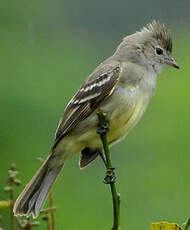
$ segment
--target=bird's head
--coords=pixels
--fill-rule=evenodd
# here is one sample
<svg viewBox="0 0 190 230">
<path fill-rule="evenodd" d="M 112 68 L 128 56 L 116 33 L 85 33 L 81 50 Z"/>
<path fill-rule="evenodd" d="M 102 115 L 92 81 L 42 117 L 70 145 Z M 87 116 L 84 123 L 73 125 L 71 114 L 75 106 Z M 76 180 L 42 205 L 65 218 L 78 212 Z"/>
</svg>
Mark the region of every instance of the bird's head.
<svg viewBox="0 0 190 230">
<path fill-rule="evenodd" d="M 144 66 L 147 68 L 151 69 L 157 73 L 161 71 L 165 66 L 169 65 L 179 69 L 178 65 L 172 56 L 172 40 L 171 35 L 165 25 L 158 22 L 154 20 L 154 21 L 135 33 L 124 38 L 122 42 L 117 49 L 116 54 L 118 54 L 123 58 L 129 61 L 131 61 Z"/>
</svg>

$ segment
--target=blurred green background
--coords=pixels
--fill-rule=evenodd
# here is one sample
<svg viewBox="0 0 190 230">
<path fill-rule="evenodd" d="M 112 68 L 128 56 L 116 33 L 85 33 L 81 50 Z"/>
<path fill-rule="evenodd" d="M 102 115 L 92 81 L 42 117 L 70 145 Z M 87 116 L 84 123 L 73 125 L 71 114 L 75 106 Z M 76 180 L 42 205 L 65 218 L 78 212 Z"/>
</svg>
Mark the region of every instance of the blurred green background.
<svg viewBox="0 0 190 230">
<path fill-rule="evenodd" d="M 153 19 L 157 19 L 167 24 L 171 30 L 174 40 L 174 57 L 182 68 L 178 70 L 170 68 L 164 71 L 158 79 L 157 89 L 148 109 L 143 118 L 137 126 L 123 142 L 113 147 L 111 151 L 114 165 L 117 169 L 118 177 L 117 187 L 121 195 L 121 221 L 122 229 L 148 229 L 151 222 L 164 220 L 168 221 L 182 223 L 190 212 L 190 186 L 189 175 L 190 171 L 189 136 L 190 124 L 189 120 L 190 106 L 190 67 L 189 63 L 190 55 L 190 1 L 165 0 L 155 1 L 114 0 L 78 1 L 71 0 L 39 1 L 25 1 L 1 0 L 0 5 L 0 123 L 1 130 L 0 139 L 1 152 L 0 171 L 0 200 L 7 198 L 7 194 L 3 193 L 3 188 L 6 184 L 7 170 L 12 162 L 16 163 L 23 183 L 27 183 L 40 165 L 36 158 L 46 156 L 53 142 L 55 130 L 66 105 L 83 81 L 99 63 L 112 54 L 123 37 L 130 33 L 134 32 Z M 112 221 L 112 210 L 111 195 L 108 187 L 102 183 L 105 173 L 104 167 L 100 159 L 83 171 L 78 169 L 78 157 L 73 157 L 67 164 L 57 182 L 54 190 L 55 202 L 57 208 L 56 217 L 56 229 L 89 230 L 110 229 Z M 8 212 L 1 213 L 3 217 L 1 224 L 4 228 L 8 230 L 9 217 Z M 22 186 L 17 189 L 17 194 L 21 191 Z M 43 224 L 37 229 L 45 229 Z"/>
</svg>

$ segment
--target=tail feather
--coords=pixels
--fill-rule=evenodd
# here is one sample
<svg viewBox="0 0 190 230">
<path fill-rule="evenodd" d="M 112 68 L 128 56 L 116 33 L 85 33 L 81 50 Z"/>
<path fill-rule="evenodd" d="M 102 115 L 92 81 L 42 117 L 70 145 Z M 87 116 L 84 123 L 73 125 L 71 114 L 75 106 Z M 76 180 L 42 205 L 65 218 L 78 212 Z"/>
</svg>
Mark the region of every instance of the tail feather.
<svg viewBox="0 0 190 230">
<path fill-rule="evenodd" d="M 43 164 L 31 180 L 26 186 L 23 191 L 18 198 L 15 203 L 13 211 L 15 215 L 22 215 L 29 216 L 32 214 L 34 218 L 38 216 L 40 212 L 51 188 L 60 172 L 63 167 L 64 164 L 56 168 L 53 168 L 49 169 L 49 164 L 52 159 L 49 157 Z"/>
</svg>

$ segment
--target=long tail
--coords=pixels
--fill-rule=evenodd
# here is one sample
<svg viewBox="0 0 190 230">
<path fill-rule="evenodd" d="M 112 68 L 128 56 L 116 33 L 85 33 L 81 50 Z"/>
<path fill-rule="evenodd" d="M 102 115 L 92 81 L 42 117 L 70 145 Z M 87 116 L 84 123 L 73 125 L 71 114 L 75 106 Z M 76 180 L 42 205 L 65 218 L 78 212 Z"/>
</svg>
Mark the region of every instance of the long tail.
<svg viewBox="0 0 190 230">
<path fill-rule="evenodd" d="M 26 186 L 16 201 L 13 209 L 14 215 L 20 215 L 29 216 L 32 214 L 34 218 L 38 216 L 46 200 L 48 193 L 53 185 L 56 179 L 64 165 L 64 162 L 61 166 L 57 167 L 50 167 L 51 164 L 53 160 L 53 159 L 50 155 L 46 160 L 31 180 Z"/>
</svg>

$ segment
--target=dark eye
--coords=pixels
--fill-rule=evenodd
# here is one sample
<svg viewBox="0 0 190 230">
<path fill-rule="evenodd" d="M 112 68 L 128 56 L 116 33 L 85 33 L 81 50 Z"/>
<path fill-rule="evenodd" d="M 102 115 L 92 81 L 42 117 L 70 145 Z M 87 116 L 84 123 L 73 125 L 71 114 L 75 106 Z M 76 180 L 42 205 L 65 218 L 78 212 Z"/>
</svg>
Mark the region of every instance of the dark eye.
<svg viewBox="0 0 190 230">
<path fill-rule="evenodd" d="M 156 53 L 159 55 L 163 54 L 163 50 L 160 48 L 156 48 Z"/>
</svg>

